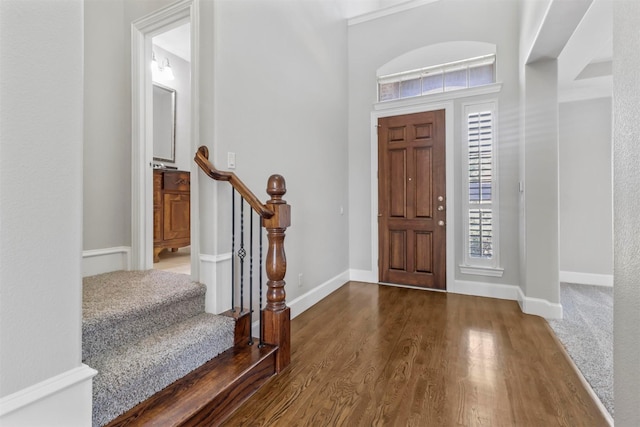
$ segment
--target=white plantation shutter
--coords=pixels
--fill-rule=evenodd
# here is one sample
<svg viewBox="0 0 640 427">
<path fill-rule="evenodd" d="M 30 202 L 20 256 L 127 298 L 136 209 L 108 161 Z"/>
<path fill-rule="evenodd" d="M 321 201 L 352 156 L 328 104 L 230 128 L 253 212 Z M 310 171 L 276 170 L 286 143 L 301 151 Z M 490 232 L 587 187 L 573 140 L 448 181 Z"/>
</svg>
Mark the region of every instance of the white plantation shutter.
<svg viewBox="0 0 640 427">
<path fill-rule="evenodd" d="M 465 118 L 466 148 L 465 152 L 466 174 L 465 180 L 466 184 L 465 204 L 465 264 L 472 266 L 497 267 L 497 241 L 495 240 L 496 220 L 494 209 L 496 195 L 495 158 L 494 154 L 495 142 L 495 103 L 465 105 Z"/>
<path fill-rule="evenodd" d="M 469 170 L 469 201 L 475 203 L 490 202 L 492 189 L 491 186 L 492 182 L 493 154 L 492 148 L 493 144 L 493 132 L 492 113 L 489 111 L 486 112 L 474 113 L 468 115 L 468 150 L 469 154 L 468 158 Z"/>
<path fill-rule="evenodd" d="M 469 256 L 473 258 L 480 258 L 491 259 L 493 255 L 492 226 L 492 209 L 469 209 Z"/>
<path fill-rule="evenodd" d="M 492 130 L 492 111 L 486 111 L 468 114 L 467 118 L 468 140 L 468 201 L 470 206 L 469 213 L 469 256 L 475 258 L 492 258 L 493 253 L 492 238 L 492 214 L 491 209 L 482 209 L 478 206 L 486 206 L 491 203 L 492 189 L 492 168 L 493 164 L 492 147 L 493 143 Z"/>
</svg>

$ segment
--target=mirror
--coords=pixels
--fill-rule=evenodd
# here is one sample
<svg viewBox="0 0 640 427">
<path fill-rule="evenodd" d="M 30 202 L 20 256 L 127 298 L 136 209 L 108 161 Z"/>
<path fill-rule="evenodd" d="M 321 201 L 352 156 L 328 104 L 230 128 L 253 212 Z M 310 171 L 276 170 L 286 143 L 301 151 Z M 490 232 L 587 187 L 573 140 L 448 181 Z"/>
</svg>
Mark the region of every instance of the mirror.
<svg viewBox="0 0 640 427">
<path fill-rule="evenodd" d="M 153 158 L 160 161 L 175 162 L 175 123 L 176 109 L 175 105 L 176 91 L 173 89 L 153 82 Z"/>
</svg>

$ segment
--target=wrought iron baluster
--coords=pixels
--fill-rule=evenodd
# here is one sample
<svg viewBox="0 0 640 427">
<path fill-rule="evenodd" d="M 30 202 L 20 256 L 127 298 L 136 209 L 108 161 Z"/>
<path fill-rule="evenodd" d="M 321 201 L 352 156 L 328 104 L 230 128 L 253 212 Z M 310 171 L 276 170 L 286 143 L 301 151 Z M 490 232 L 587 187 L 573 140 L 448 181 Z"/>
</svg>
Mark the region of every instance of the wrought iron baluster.
<svg viewBox="0 0 640 427">
<path fill-rule="evenodd" d="M 238 252 L 238 256 L 240 260 L 240 313 L 244 313 L 244 259 L 246 255 L 246 251 L 244 247 L 244 207 L 245 201 L 242 197 L 240 208 L 240 248 Z"/>
<path fill-rule="evenodd" d="M 232 233 L 231 270 L 231 308 L 232 312 L 235 312 L 235 250 L 235 188 L 232 187 L 232 195 L 231 199 L 232 209 Z"/>
<path fill-rule="evenodd" d="M 254 215 L 253 210 L 249 210 L 250 220 L 249 253 L 249 325 L 252 325 L 253 313 L 253 245 L 253 219 Z M 249 336 L 249 340 L 248 345 L 253 345 L 253 335 L 250 330 Z"/>
</svg>

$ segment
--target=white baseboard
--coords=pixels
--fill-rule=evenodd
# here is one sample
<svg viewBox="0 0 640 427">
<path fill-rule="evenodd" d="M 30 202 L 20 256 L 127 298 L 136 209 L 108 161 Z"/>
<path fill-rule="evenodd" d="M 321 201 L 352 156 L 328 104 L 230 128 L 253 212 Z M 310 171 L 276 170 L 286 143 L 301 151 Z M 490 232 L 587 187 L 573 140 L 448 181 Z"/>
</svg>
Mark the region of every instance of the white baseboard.
<svg viewBox="0 0 640 427">
<path fill-rule="evenodd" d="M 349 281 L 349 272 L 346 271 L 330 279 L 318 286 L 291 301 L 287 301 L 287 305 L 290 309 L 292 319 L 299 315 L 326 297 Z M 254 337 L 259 336 L 259 321 L 255 320 L 252 324 L 252 333 Z"/>
<path fill-rule="evenodd" d="M 592 285 L 599 286 L 612 287 L 614 282 L 613 275 L 603 274 L 583 273 L 577 272 L 563 271 L 559 271 L 559 278 L 560 282 L 576 284 Z"/>
<path fill-rule="evenodd" d="M 520 287 L 515 285 L 497 284 L 478 282 L 462 281 L 456 280 L 453 287 L 449 287 L 448 291 L 454 293 L 517 301 L 522 312 L 528 314 L 537 315 L 549 319 L 562 319 L 562 305 L 557 303 L 552 303 L 546 300 L 535 298 L 525 296 Z"/>
<path fill-rule="evenodd" d="M 47 426 L 52 427 L 83 427 L 90 426 L 92 422 L 92 379 L 98 372 L 84 364 L 68 371 L 0 399 L 0 425 L 15 427 Z"/>
<path fill-rule="evenodd" d="M 349 280 L 354 281 L 373 283 L 378 283 L 378 277 L 377 272 L 364 270 L 350 269 L 349 272 Z"/>
<path fill-rule="evenodd" d="M 291 310 L 291 317 L 292 319 L 308 309 L 342 286 L 350 280 L 350 275 L 348 270 L 339 274 L 316 287 L 304 294 L 287 303 Z"/>
<path fill-rule="evenodd" d="M 122 247 L 117 247 L 83 251 L 83 260 L 82 262 L 83 276 L 84 277 L 120 270 L 130 270 L 131 260 L 131 247 L 120 246 Z"/>
<path fill-rule="evenodd" d="M 498 284 L 471 281 L 455 280 L 453 284 L 447 284 L 447 291 L 452 293 L 475 296 L 511 300 L 517 300 L 519 287 L 514 285 Z"/>
<path fill-rule="evenodd" d="M 518 287 L 519 295 L 518 300 L 522 311 L 527 314 L 537 315 L 549 319 L 563 319 L 563 309 L 561 303 L 552 303 L 547 300 L 525 296 L 521 289 Z"/>
<path fill-rule="evenodd" d="M 457 280 L 447 282 L 447 292 L 459 294 L 517 301 L 522 311 L 527 314 L 537 315 L 549 319 L 562 319 L 562 308 L 561 304 L 552 303 L 546 300 L 535 298 L 526 297 L 523 293 L 519 286 L 506 284 L 498 284 L 482 282 Z M 374 283 L 378 283 L 376 272 L 352 269 L 350 272 L 350 280 Z"/>
</svg>

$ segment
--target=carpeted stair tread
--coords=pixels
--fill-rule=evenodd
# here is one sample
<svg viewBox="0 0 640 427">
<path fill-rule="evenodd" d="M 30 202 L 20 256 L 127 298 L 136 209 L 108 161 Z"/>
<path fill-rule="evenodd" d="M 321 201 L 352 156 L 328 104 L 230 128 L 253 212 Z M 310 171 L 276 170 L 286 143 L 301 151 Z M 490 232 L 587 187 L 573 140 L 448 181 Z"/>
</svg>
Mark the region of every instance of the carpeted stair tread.
<svg viewBox="0 0 640 427">
<path fill-rule="evenodd" d="M 90 358 L 111 348 L 120 346 L 143 337 L 153 332 L 194 316 L 204 311 L 205 286 L 191 281 L 189 276 L 156 270 L 147 271 L 120 271 L 84 278 L 83 283 L 83 360 Z"/>
<path fill-rule="evenodd" d="M 233 346 L 234 334 L 234 320 L 230 318 L 203 313 L 155 332 L 137 342 L 109 350 L 93 356 L 84 362 L 99 372 L 94 379 L 93 390 L 93 422 L 94 426 L 101 426 L 229 348 Z"/>
</svg>

